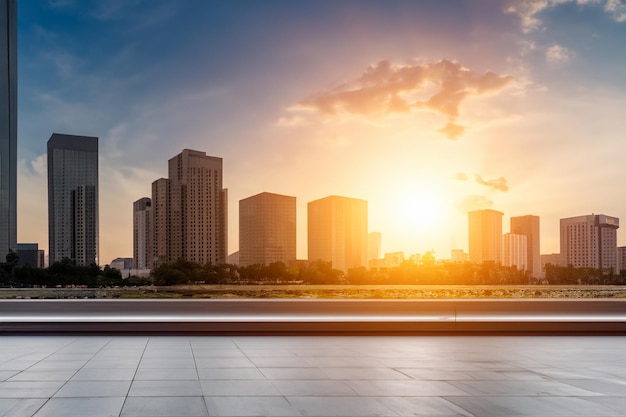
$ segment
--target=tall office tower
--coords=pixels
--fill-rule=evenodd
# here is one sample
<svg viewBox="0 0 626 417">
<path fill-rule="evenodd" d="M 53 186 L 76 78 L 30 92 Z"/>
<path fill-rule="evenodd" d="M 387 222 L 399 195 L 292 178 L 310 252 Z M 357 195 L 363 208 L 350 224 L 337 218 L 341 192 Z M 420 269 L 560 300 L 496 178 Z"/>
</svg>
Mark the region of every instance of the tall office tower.
<svg viewBox="0 0 626 417">
<path fill-rule="evenodd" d="M 595 268 L 617 272 L 617 230 L 619 226 L 619 219 L 614 217 L 593 214 L 561 219 L 560 223 L 560 248 L 561 266 L 566 266 Z"/>
<path fill-rule="evenodd" d="M 153 234 L 155 255 L 155 263 L 172 262 L 182 259 L 203 264 L 210 263 L 215 265 L 225 263 L 227 255 L 227 190 L 222 188 L 222 158 L 208 156 L 203 152 L 186 149 L 168 161 L 168 179 L 159 179 L 152 184 L 152 197 L 154 224 Z"/>
<path fill-rule="evenodd" d="M 150 261 L 150 268 L 156 267 L 160 264 L 170 262 L 169 253 L 170 242 L 169 233 L 169 218 L 168 213 L 170 194 L 170 181 L 164 178 L 160 178 L 152 183 L 152 249 L 152 258 Z"/>
<path fill-rule="evenodd" d="M 98 138 L 53 133 L 47 144 L 48 170 L 49 264 L 68 258 L 80 265 L 98 264 Z"/>
<path fill-rule="evenodd" d="M 268 265 L 275 262 L 289 263 L 296 260 L 296 198 L 294 197 L 264 192 L 239 201 L 239 262 L 240 266 L 259 265 Z"/>
<path fill-rule="evenodd" d="M 527 254 L 528 258 L 526 262 L 527 269 L 532 277 L 540 277 L 542 273 L 540 253 L 540 223 L 539 216 L 525 215 L 526 216 L 511 217 L 510 222 L 510 231 L 512 234 L 523 235 L 527 236 Z"/>
<path fill-rule="evenodd" d="M 153 241 L 152 236 L 153 228 L 152 199 L 145 197 L 138 200 L 133 203 L 133 268 L 138 269 L 148 269 L 152 267 L 153 249 Z"/>
<path fill-rule="evenodd" d="M 503 266 L 516 266 L 519 271 L 524 271 L 528 270 L 528 263 L 527 243 L 528 237 L 524 235 L 508 233 L 503 236 Z"/>
<path fill-rule="evenodd" d="M 473 211 L 468 213 L 469 223 L 469 258 L 470 262 L 481 263 L 488 261 L 492 261 L 498 263 L 502 262 L 502 219 L 503 213 L 495 210 L 488 209 L 484 210 Z"/>
<path fill-rule="evenodd" d="M 368 261 L 375 259 L 381 259 L 382 249 L 382 234 L 379 232 L 372 232 L 368 234 Z"/>
<path fill-rule="evenodd" d="M 6 256 L 10 250 L 17 252 L 17 197 L 17 105 L 17 7 L 16 0 L 0 0 L 0 261 L 4 262 Z"/>
<path fill-rule="evenodd" d="M 308 261 L 322 260 L 331 262 L 333 268 L 347 272 L 350 268 L 367 266 L 368 222 L 368 216 L 367 201 L 363 200 L 338 196 L 331 196 L 308 203 Z"/>
</svg>

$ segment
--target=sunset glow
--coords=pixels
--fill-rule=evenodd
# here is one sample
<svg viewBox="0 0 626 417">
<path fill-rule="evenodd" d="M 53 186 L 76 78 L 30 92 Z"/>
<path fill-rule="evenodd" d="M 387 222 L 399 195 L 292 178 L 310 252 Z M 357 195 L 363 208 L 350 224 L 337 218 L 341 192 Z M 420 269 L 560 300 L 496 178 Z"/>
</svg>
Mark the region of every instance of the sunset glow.
<svg viewBox="0 0 626 417">
<path fill-rule="evenodd" d="M 382 233 L 383 252 L 403 251 L 408 255 L 433 250 L 438 259 L 449 258 L 452 249 L 468 250 L 467 211 L 489 208 L 503 212 L 503 233 L 509 232 L 509 217 L 531 214 L 541 217 L 541 253 L 559 252 L 559 218 L 595 213 L 626 218 L 626 197 L 619 185 L 626 172 L 626 114 L 626 54 L 626 5 L 621 1 L 532 0 L 490 1 L 243 1 L 19 1 L 18 240 L 48 246 L 46 167 L 46 142 L 53 132 L 100 137 L 100 258 L 103 264 L 116 257 L 132 257 L 132 202 L 150 194 L 152 180 L 167 176 L 167 161 L 187 147 L 224 159 L 224 185 L 229 191 L 229 254 L 238 250 L 238 201 L 264 191 L 297 197 L 297 256 L 307 258 L 306 203 L 332 194 L 368 200 L 369 230 Z M 618 245 L 626 244 L 623 231 L 618 231 Z"/>
</svg>

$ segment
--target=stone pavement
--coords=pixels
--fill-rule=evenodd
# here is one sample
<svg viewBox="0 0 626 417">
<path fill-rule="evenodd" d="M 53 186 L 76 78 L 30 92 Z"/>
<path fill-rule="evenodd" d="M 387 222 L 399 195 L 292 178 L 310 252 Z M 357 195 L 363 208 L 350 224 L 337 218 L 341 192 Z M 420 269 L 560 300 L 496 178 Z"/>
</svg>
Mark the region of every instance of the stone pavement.
<svg viewBox="0 0 626 417">
<path fill-rule="evenodd" d="M 331 336 L 0 336 L 0 416 L 73 417 L 278 416 L 538 416 L 623 416 L 626 411 L 626 336 L 370 336 L 339 337 Z"/>
</svg>

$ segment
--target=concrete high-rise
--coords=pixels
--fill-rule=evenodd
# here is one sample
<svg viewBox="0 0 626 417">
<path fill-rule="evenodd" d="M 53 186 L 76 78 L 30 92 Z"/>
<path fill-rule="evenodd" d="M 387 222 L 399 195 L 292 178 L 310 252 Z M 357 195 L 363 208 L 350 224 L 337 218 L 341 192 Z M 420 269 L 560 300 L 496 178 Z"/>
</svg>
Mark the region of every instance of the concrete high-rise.
<svg viewBox="0 0 626 417">
<path fill-rule="evenodd" d="M 17 7 L 16 0 L 0 0 L 0 261 L 4 262 L 6 256 L 11 250 L 17 252 L 17 109 Z"/>
<path fill-rule="evenodd" d="M 152 184 L 152 206 L 154 221 L 153 238 L 156 263 L 172 262 L 182 259 L 202 264 L 210 263 L 216 265 L 225 263 L 227 255 L 227 190 L 222 187 L 223 172 L 222 167 L 222 158 L 208 156 L 203 152 L 186 149 L 168 161 L 168 179 L 159 179 Z"/>
<path fill-rule="evenodd" d="M 567 266 L 593 268 L 618 272 L 617 247 L 617 230 L 619 226 L 619 218 L 594 214 L 560 219 L 560 250 L 561 266 Z"/>
<path fill-rule="evenodd" d="M 49 230 L 49 264 L 68 258 L 80 265 L 98 264 L 98 138 L 94 137 L 67 135 L 54 133 L 48 141 L 47 146 L 48 168 L 48 208 Z"/>
<path fill-rule="evenodd" d="M 516 266 L 518 271 L 528 271 L 528 266 L 527 241 L 528 239 L 526 235 L 508 233 L 503 235 L 503 266 Z"/>
<path fill-rule="evenodd" d="M 133 207 L 133 269 L 148 269 L 152 267 L 153 249 L 153 241 L 152 237 L 153 231 L 152 201 L 150 198 L 144 197 L 134 202 Z"/>
<path fill-rule="evenodd" d="M 308 203 L 308 261 L 322 260 L 331 262 L 333 268 L 347 272 L 350 268 L 367 266 L 368 232 L 368 209 L 366 200 L 337 196 L 331 196 Z"/>
<path fill-rule="evenodd" d="M 542 271 L 540 253 L 540 221 L 539 216 L 529 215 L 523 216 L 511 217 L 510 222 L 510 231 L 512 234 L 523 235 L 527 237 L 526 242 L 527 262 L 526 260 L 527 269 L 531 277 L 539 278 L 542 274 Z"/>
<path fill-rule="evenodd" d="M 503 213 L 495 210 L 488 209 L 484 210 L 473 211 L 468 213 L 469 227 L 469 258 L 470 262 L 481 263 L 488 261 L 492 261 L 498 263 L 502 263 L 502 219 Z"/>
<path fill-rule="evenodd" d="M 281 262 L 285 264 L 296 260 L 296 201 L 295 197 L 264 192 L 239 201 L 239 262 L 240 266 L 259 265 L 268 265 L 275 262 Z"/>
</svg>

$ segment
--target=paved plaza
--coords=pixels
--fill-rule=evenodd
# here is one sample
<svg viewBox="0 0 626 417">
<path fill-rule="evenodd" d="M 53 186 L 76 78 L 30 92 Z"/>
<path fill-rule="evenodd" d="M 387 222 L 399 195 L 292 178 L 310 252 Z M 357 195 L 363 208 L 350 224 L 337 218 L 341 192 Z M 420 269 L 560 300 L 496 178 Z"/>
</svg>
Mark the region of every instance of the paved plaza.
<svg viewBox="0 0 626 417">
<path fill-rule="evenodd" d="M 199 336 L 0 336 L 0 417 L 67 417 L 282 416 L 558 416 L 623 416 L 626 409 L 626 337 L 614 336 L 581 337 L 577 336 L 358 336 L 352 337 L 316 336 L 241 336 L 235 337 Z"/>
</svg>

